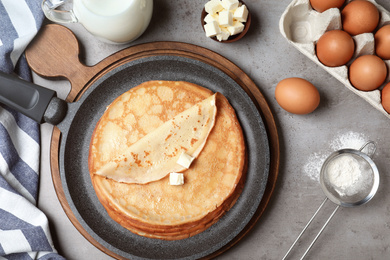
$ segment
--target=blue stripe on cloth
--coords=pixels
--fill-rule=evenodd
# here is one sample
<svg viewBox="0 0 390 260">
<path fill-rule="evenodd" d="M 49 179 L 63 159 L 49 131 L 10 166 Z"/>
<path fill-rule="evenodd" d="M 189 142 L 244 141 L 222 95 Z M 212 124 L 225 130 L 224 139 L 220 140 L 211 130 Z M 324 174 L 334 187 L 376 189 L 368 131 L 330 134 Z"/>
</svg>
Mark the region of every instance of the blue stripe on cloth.
<svg viewBox="0 0 390 260">
<path fill-rule="evenodd" d="M 18 38 L 18 34 L 14 28 L 13 25 L 5 8 L 0 0 L 0 16 L 1 20 L 0 25 L 0 39 L 3 45 L 0 48 L 0 69 L 6 73 L 10 73 L 14 70 L 10 55 L 14 47 L 14 39 Z"/>
<path fill-rule="evenodd" d="M 5 259 L 10 260 L 33 260 L 28 253 L 14 253 L 12 254 L 7 255 L 6 254 Z"/>
<path fill-rule="evenodd" d="M 15 119 L 17 125 L 25 132 L 35 141 L 39 144 L 40 144 L 40 133 L 38 123 L 24 115 L 19 113 L 8 107 L 1 104 L 0 105 L 0 106 L 12 114 L 12 115 Z"/>
<path fill-rule="evenodd" d="M 16 74 L 17 74 L 23 79 L 27 81 L 32 81 L 31 71 L 30 70 L 26 59 L 24 55 L 22 55 L 19 59 L 16 65 L 15 70 L 14 70 Z"/>
<path fill-rule="evenodd" d="M 15 253 L 4 256 L 4 252 L 1 248 L 1 244 L 0 246 L 0 257 L 2 254 L 4 258 L 4 259 L 11 260 L 33 260 L 33 258 L 31 258 L 29 254 L 25 253 Z M 53 252 L 49 252 L 49 253 L 39 256 L 34 259 L 38 260 L 63 260 L 67 259 Z"/>
<path fill-rule="evenodd" d="M 47 239 L 46 235 L 41 227 L 32 227 L 34 228 L 23 229 L 21 230 L 29 244 L 33 252 L 34 251 L 52 251 L 52 248 L 50 244 Z"/>
<path fill-rule="evenodd" d="M 0 175 L 0 188 L 2 188 L 13 193 L 20 195 L 21 194 L 17 191 L 4 179 L 2 175 Z"/>
<path fill-rule="evenodd" d="M 13 215 L 13 214 L 0 208 L 0 219 L 2 220 L 0 223 L 0 230 L 12 230 L 16 228 L 21 229 L 26 229 L 34 227 L 34 226 L 29 223 L 26 222 Z"/>
<path fill-rule="evenodd" d="M 12 143 L 12 141 L 5 127 L 0 123 L 0 140 L 2 140 L 0 143 L 0 153 L 4 159 L 7 163 L 10 171 L 15 177 L 32 196 L 37 200 L 37 194 L 39 178 L 37 173 L 32 169 L 22 160 L 20 158 L 17 152 Z"/>
</svg>

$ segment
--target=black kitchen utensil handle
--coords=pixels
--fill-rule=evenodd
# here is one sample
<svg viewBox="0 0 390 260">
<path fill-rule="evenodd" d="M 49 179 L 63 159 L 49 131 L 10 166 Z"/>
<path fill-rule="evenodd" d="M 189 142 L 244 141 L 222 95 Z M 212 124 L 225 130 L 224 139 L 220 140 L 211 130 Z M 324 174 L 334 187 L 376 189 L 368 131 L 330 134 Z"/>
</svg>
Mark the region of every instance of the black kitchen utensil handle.
<svg viewBox="0 0 390 260">
<path fill-rule="evenodd" d="M 67 103 L 64 101 L 56 97 L 56 91 L 51 90 L 21 79 L 15 75 L 7 74 L 0 71 L 0 102 L 15 110 L 24 114 L 39 123 L 43 123 L 46 122 L 55 125 L 61 122 L 65 117 L 67 110 Z"/>
</svg>

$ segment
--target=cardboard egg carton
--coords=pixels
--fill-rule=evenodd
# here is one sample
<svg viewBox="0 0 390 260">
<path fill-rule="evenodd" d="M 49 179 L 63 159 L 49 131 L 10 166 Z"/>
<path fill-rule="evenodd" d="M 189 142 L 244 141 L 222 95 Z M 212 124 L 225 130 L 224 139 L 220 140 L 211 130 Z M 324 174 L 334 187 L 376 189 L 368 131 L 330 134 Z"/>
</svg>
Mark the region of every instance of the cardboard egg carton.
<svg viewBox="0 0 390 260">
<path fill-rule="evenodd" d="M 381 104 L 381 95 L 380 88 L 372 91 L 361 91 L 352 86 L 348 77 L 348 68 L 354 59 L 362 55 L 371 54 L 375 54 L 375 50 L 374 33 L 366 33 L 357 35 L 352 37 L 355 42 L 355 52 L 353 57 L 349 63 L 343 66 L 337 67 L 329 67 L 322 64 L 317 58 L 315 48 L 317 42 L 322 35 L 327 31 L 338 29 L 342 29 L 341 10 L 337 8 L 331 8 L 322 13 L 315 11 L 311 6 L 309 0 L 293 0 L 286 9 L 282 15 L 279 24 L 279 28 L 281 33 L 287 40 L 291 44 L 297 48 L 301 52 L 345 85 L 349 89 L 365 100 L 390 119 L 390 114 L 385 111 Z M 368 0 L 377 6 L 380 13 L 380 19 L 378 28 L 390 23 L 390 12 L 378 4 L 373 0 Z M 389 73 L 390 71 L 390 60 L 385 60 Z M 390 73 L 389 74 L 383 86 L 390 81 Z M 354 0 L 347 0 L 346 4 L 352 1 Z"/>
</svg>

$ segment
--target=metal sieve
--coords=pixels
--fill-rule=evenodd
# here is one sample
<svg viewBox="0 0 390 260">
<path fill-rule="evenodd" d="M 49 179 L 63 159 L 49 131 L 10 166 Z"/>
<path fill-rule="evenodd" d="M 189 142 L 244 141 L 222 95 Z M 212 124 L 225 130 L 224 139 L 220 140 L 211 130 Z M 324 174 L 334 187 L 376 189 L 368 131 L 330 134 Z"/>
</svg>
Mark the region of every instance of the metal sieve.
<svg viewBox="0 0 390 260">
<path fill-rule="evenodd" d="M 377 167 L 371 158 L 374 154 L 376 150 L 376 146 L 373 141 L 369 141 L 358 150 L 352 149 L 344 149 L 334 152 L 326 159 L 321 168 L 320 177 L 321 187 L 326 197 L 312 217 L 291 246 L 283 258 L 286 259 L 289 254 L 324 205 L 328 199 L 337 205 L 336 207 L 300 259 L 305 257 L 334 215 L 340 206 L 345 207 L 355 207 L 366 203 L 371 200 L 378 190 L 380 177 L 379 172 Z M 358 179 L 351 171 L 350 176 L 345 176 L 351 169 L 352 167 L 361 174 Z M 340 160 L 344 160 L 343 166 L 346 168 L 340 168 Z"/>
</svg>

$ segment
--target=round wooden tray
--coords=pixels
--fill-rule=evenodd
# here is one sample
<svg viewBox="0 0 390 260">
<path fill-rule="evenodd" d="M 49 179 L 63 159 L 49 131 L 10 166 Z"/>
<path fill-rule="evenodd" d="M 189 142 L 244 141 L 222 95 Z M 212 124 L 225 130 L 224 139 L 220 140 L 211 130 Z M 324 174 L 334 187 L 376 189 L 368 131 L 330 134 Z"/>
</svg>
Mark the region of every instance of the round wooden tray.
<svg viewBox="0 0 390 260">
<path fill-rule="evenodd" d="M 126 63 L 142 58 L 164 55 L 178 56 L 197 60 L 219 69 L 231 78 L 245 90 L 259 110 L 265 125 L 268 137 L 270 150 L 270 169 L 265 191 L 259 206 L 256 212 L 250 221 L 240 233 L 229 243 L 204 259 L 210 259 L 226 251 L 243 238 L 256 224 L 267 207 L 275 187 L 279 169 L 280 152 L 279 147 L 279 139 L 275 120 L 266 100 L 256 85 L 243 71 L 230 61 L 217 53 L 196 45 L 176 42 L 153 42 L 134 46 L 120 51 L 108 57 L 92 67 L 86 66 L 79 61 L 79 47 L 77 39 L 69 29 L 60 25 L 50 24 L 41 29 L 40 33 L 29 46 L 26 52 L 27 61 L 34 72 L 43 77 L 65 77 L 71 82 L 71 91 L 65 100 L 72 102 L 78 100 L 87 89 L 97 80 L 110 71 Z M 58 198 L 65 212 L 78 231 L 96 247 L 109 255 L 118 259 L 126 259 L 111 251 L 102 245 L 84 229 L 72 211 L 67 201 L 60 176 L 59 163 L 59 153 L 61 134 L 59 128 L 54 127 L 51 140 L 50 153 L 51 170 L 53 182 Z"/>
</svg>

